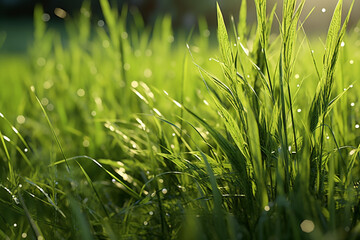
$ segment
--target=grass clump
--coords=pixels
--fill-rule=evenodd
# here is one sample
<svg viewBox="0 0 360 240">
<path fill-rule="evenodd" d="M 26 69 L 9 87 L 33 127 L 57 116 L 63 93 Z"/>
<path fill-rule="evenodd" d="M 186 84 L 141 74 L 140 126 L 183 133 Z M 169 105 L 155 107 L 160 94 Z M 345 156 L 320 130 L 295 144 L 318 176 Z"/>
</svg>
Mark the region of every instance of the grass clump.
<svg viewBox="0 0 360 240">
<path fill-rule="evenodd" d="M 284 0 L 281 20 L 275 14 L 275 7 L 268 13 L 266 0 L 255 0 L 258 26 L 251 28 L 246 25 L 246 0 L 242 4 L 238 23 L 231 17 L 231 27 L 226 26 L 219 5 L 217 5 L 217 31 L 218 49 L 212 47 L 206 22 L 199 19 L 199 31 L 187 37 L 184 33 L 173 33 L 170 17 L 159 18 L 153 28 L 146 27 L 139 13 L 124 7 L 120 14 L 111 8 L 107 0 L 100 0 L 106 26 L 92 27 L 89 1 L 84 3 L 80 15 L 67 23 L 68 36 L 65 42 L 59 33 L 50 29 L 41 21 L 42 11 L 40 7 L 35 8 L 35 41 L 27 56 L 0 58 L 0 66 L 7 66 L 0 80 L 12 93 L 1 88 L 0 117 L 0 157 L 3 163 L 0 168 L 0 236 L 5 239 L 35 238 L 40 239 L 179 239 L 320 239 L 324 238 L 355 239 L 359 236 L 359 154 L 360 148 L 358 95 L 359 87 L 357 83 L 359 55 L 358 47 L 359 31 L 346 34 L 350 11 L 341 24 L 342 0 L 337 3 L 324 45 L 304 33 L 300 17 L 305 1 Z M 270 34 L 274 18 L 279 22 L 279 34 Z"/>
</svg>

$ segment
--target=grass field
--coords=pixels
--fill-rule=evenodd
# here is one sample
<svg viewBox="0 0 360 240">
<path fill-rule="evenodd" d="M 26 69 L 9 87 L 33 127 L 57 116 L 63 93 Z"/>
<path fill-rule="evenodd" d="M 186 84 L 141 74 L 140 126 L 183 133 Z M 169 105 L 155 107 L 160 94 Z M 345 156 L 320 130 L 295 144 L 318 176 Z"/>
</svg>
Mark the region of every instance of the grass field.
<svg viewBox="0 0 360 240">
<path fill-rule="evenodd" d="M 86 2 L 77 17 L 67 21 L 67 39 L 42 21 L 43 11 L 37 6 L 34 15 L 34 42 L 26 54 L 0 54 L 0 239 L 292 239 L 358 239 L 360 235 L 360 153 L 360 84 L 360 26 L 345 31 L 349 15 L 343 12 L 341 0 L 336 8 L 326 37 L 307 37 L 299 20 L 304 1 L 284 0 L 282 19 L 278 19 L 263 0 L 255 0 L 258 24 L 250 27 L 246 20 L 246 0 L 242 4 L 237 22 L 232 19 L 225 25 L 221 10 L 217 7 L 218 28 L 211 32 L 202 18 L 191 33 L 172 30 L 170 17 L 159 17 L 153 27 L 145 26 L 139 13 L 124 7 L 121 14 L 112 9 L 107 0 L 100 0 L 105 19 L 101 21 L 93 20 Z M 280 22 L 280 34 L 270 33 L 273 20 Z M 3 38 L 0 30 L 0 47 Z"/>
</svg>

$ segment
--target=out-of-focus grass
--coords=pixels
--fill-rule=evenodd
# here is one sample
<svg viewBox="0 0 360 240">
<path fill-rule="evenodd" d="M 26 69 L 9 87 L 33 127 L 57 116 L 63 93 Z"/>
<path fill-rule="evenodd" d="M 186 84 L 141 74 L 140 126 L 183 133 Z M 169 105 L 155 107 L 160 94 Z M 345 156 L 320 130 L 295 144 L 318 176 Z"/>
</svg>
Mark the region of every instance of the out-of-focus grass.
<svg viewBox="0 0 360 240">
<path fill-rule="evenodd" d="M 359 128 L 360 120 L 357 77 L 360 73 L 359 27 L 344 36 L 340 35 L 339 10 L 334 16 L 327 39 L 307 39 L 297 20 L 294 1 L 288 0 L 284 6 L 280 35 L 270 35 L 272 14 L 267 13 L 265 1 L 256 1 L 258 21 L 257 28 L 246 25 L 245 4 L 240 12 L 240 22 L 226 27 L 218 7 L 218 32 L 210 32 L 202 19 L 192 34 L 173 34 L 170 17 L 160 17 L 152 29 L 145 26 L 139 15 L 124 8 L 121 13 L 114 12 L 107 1 L 101 1 L 106 23 L 101 27 L 90 21 L 89 6 L 85 4 L 78 18 L 67 22 L 68 39 L 65 44 L 59 33 L 48 28 L 41 19 L 43 10 L 36 8 L 34 42 L 27 55 L 0 55 L 0 158 L 3 163 L 0 168 L 0 237 L 7 239 L 19 239 L 27 237 L 66 239 L 188 238 L 201 239 L 316 239 L 329 237 L 356 239 L 359 233 Z M 209 35 L 218 35 L 219 50 L 210 46 Z"/>
</svg>

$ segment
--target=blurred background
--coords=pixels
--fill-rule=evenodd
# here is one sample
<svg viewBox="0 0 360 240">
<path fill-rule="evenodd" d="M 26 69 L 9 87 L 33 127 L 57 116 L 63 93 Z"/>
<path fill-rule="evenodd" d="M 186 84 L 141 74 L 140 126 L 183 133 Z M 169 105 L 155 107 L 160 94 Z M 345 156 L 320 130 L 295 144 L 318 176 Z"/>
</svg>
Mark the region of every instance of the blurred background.
<svg viewBox="0 0 360 240">
<path fill-rule="evenodd" d="M 46 14 L 43 20 L 48 22 L 48 24 L 62 31 L 64 21 L 72 18 L 78 14 L 82 4 L 82 0 L 0 0 L 0 47 L 3 41 L 2 50 L 14 52 L 18 51 L 20 52 L 25 51 L 32 38 L 33 29 L 32 24 L 33 9 L 36 4 L 41 4 Z M 121 9 L 124 4 L 128 5 L 130 9 L 137 8 L 140 12 L 144 19 L 146 24 L 151 25 L 159 15 L 171 14 L 175 31 L 179 29 L 189 29 L 196 24 L 198 16 L 206 18 L 210 29 L 216 28 L 216 0 L 114 0 L 110 1 L 113 6 Z M 321 34 L 327 31 L 328 25 L 337 2 L 337 0 L 307 0 L 303 13 L 302 19 L 304 19 L 313 8 L 313 11 L 307 20 L 304 26 L 308 34 Z M 218 0 L 226 19 L 232 15 L 237 18 L 241 0 Z M 98 0 L 91 0 L 92 14 L 95 23 L 99 20 L 103 19 L 100 6 Z M 360 13 L 360 1 L 356 0 L 355 3 L 350 23 L 350 29 L 359 21 Z M 253 0 L 247 0 L 248 10 L 248 21 L 250 25 L 256 21 L 255 14 L 255 9 Z M 277 3 L 277 15 L 281 18 L 282 0 L 268 0 L 268 11 Z M 346 13 L 351 3 L 351 0 L 344 0 L 344 12 Z M 276 18 L 275 21 L 273 30 L 277 30 Z"/>
</svg>

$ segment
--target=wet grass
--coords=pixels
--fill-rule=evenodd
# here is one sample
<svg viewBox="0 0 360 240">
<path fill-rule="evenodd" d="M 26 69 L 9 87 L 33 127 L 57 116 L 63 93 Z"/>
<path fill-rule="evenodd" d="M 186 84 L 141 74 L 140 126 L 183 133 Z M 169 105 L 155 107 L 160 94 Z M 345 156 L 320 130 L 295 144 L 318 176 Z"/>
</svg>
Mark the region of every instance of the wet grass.
<svg viewBox="0 0 360 240">
<path fill-rule="evenodd" d="M 266 9 L 266 0 L 255 0 L 258 24 L 252 27 L 246 23 L 246 1 L 241 4 L 239 23 L 232 19 L 226 26 L 219 5 L 217 9 L 218 30 L 210 31 L 202 18 L 192 33 L 173 33 L 170 17 L 160 17 L 152 28 L 145 26 L 139 14 L 124 7 L 121 13 L 114 12 L 106 0 L 100 0 L 106 22 L 93 20 L 86 2 L 77 17 L 67 21 L 67 42 L 60 33 L 48 28 L 42 20 L 42 8 L 35 9 L 34 42 L 26 56 L 0 54 L 0 97 L 0 160 L 0 237 L 6 239 L 186 239 L 356 239 L 360 235 L 359 214 L 359 172 L 360 130 L 359 95 L 360 31 L 358 27 L 346 33 L 347 17 L 341 23 L 342 1 L 337 4 L 326 39 L 306 36 L 299 19 L 304 1 L 284 0 L 282 20 Z M 279 34 L 271 34 L 272 21 L 280 21 Z M 218 46 L 213 48 L 209 38 L 217 36 Z"/>
</svg>

